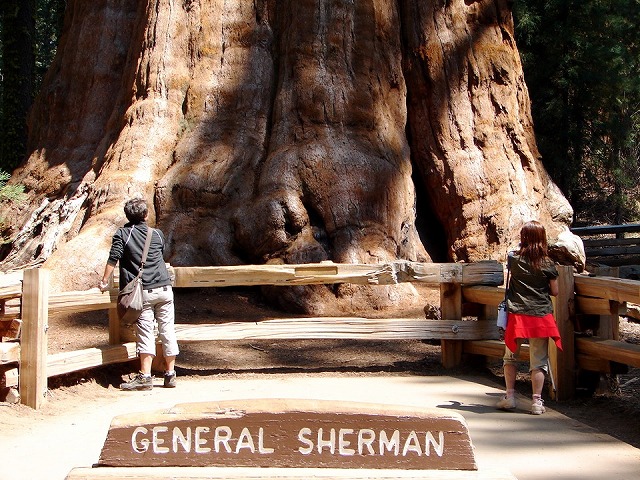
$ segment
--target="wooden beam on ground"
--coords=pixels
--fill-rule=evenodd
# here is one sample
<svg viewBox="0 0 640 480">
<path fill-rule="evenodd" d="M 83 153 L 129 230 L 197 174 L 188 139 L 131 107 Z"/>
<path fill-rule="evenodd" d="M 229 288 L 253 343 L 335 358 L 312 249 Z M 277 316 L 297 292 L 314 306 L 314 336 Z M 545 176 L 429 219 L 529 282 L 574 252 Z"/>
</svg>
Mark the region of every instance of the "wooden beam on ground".
<svg viewBox="0 0 640 480">
<path fill-rule="evenodd" d="M 21 403 L 38 410 L 44 401 L 47 388 L 46 360 L 47 354 L 48 304 L 49 280 L 49 273 L 46 269 L 32 268 L 24 271 L 24 280 L 22 302 L 23 321 L 21 339 L 20 372 L 20 393 Z"/>
<path fill-rule="evenodd" d="M 389 340 L 434 339 L 465 340 L 497 338 L 497 331 L 494 324 L 488 321 L 437 320 L 396 318 L 374 319 L 351 317 L 319 317 L 311 318 L 271 319 L 258 322 L 233 322 L 198 325 L 176 324 L 176 334 L 179 342 L 190 342 L 228 340 L 271 339 L 347 339 L 370 340 Z"/>
<path fill-rule="evenodd" d="M 112 420 L 98 462 L 91 468 L 78 468 L 71 471 L 66 480 L 97 479 L 192 479 L 296 480 L 313 478 L 329 480 L 399 479 L 412 480 L 516 480 L 507 470 L 478 468 L 465 419 L 460 413 L 422 407 L 299 398 L 234 400 L 178 404 L 171 408 L 155 411 L 121 415 Z M 220 442 L 207 433 L 213 419 L 222 433 L 224 448 L 217 448 Z M 412 449 L 410 456 L 397 445 L 401 442 Z M 392 440 L 386 434 L 390 425 L 394 432 Z M 342 425 L 351 427 L 337 430 Z"/>
<path fill-rule="evenodd" d="M 477 465 L 466 422 L 459 412 L 413 406 L 299 398 L 293 399 L 256 398 L 240 400 L 222 400 L 181 404 L 155 411 L 119 415 L 112 420 L 96 467 L 146 467 L 159 465 L 181 467 L 209 467 L 213 465 L 231 467 L 335 468 L 349 470 L 365 469 L 448 470 L 476 471 Z M 381 431 L 390 426 L 396 431 L 393 441 L 412 442 L 413 452 L 419 447 L 423 455 L 408 455 L 399 448 L 386 448 L 378 440 Z M 224 426 L 227 448 L 218 448 L 212 435 L 197 435 L 197 429 L 212 422 Z M 357 454 L 358 433 L 365 429 L 376 437 L 369 436 L 371 448 L 364 454 Z M 172 446 L 170 437 L 179 430 L 183 435 L 183 439 L 197 441 L 200 448 L 184 449 L 185 444 Z M 150 444 L 144 450 L 139 446 L 147 440 L 152 443 L 152 432 L 174 432 L 165 435 L 162 449 Z M 329 437 L 328 431 L 343 425 L 354 429 Z M 319 449 L 313 448 L 321 430 L 327 432 Z M 203 450 L 210 450 L 209 455 L 203 455 Z"/>
<path fill-rule="evenodd" d="M 126 362 L 137 358 L 136 345 L 133 341 L 128 343 L 119 345 L 110 345 L 68 352 L 64 352 L 48 355 L 47 362 L 47 371 L 49 377 L 109 364 Z"/>
<path fill-rule="evenodd" d="M 338 264 L 331 262 L 311 264 L 286 264 L 244 265 L 205 267 L 172 267 L 175 274 L 175 287 L 216 287 L 266 285 L 304 285 L 346 283 L 365 285 L 390 285 L 405 282 L 418 282 L 430 284 L 453 283 L 469 285 L 478 284 L 500 284 L 503 280 L 502 265 L 494 261 L 486 261 L 469 264 L 439 263 L 423 263 L 403 261 L 397 261 L 384 264 Z"/>
<path fill-rule="evenodd" d="M 577 353 L 586 355 L 631 366 L 640 368 L 640 345 L 632 344 L 615 340 L 603 339 L 595 337 L 578 337 L 575 341 Z"/>
<path fill-rule="evenodd" d="M 590 277 L 582 275 L 575 275 L 575 290 L 576 294 L 589 297 L 603 298 L 621 303 L 625 302 L 640 303 L 640 281 L 603 276 L 599 277 Z"/>
</svg>

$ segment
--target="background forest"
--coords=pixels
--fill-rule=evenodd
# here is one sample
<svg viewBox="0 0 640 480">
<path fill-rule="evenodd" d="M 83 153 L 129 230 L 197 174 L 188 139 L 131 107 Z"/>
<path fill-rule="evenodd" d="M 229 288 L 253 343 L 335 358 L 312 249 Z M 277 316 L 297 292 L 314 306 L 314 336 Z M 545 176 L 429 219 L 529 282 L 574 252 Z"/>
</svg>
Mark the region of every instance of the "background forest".
<svg viewBox="0 0 640 480">
<path fill-rule="evenodd" d="M 640 184 L 640 0 L 516 0 L 513 6 L 518 46 L 531 99 L 537 141 L 546 169 L 574 208 L 574 226 L 593 224 L 616 224 L 640 220 L 638 197 Z M 0 170 L 10 172 L 27 156 L 27 121 L 29 110 L 55 53 L 64 18 L 66 0 L 1 0 L 0 5 Z"/>
</svg>

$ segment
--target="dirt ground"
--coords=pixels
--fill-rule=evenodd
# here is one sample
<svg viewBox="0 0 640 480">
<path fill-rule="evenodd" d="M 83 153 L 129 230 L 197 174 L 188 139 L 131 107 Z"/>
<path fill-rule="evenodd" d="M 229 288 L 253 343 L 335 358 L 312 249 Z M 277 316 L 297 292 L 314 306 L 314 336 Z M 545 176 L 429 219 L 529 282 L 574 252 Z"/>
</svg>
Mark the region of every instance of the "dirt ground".
<svg viewBox="0 0 640 480">
<path fill-rule="evenodd" d="M 489 361 L 485 364 L 468 364 L 455 370 L 445 370 L 440 364 L 440 347 L 438 341 L 279 340 L 205 342 L 183 344 L 177 362 L 178 377 L 202 378 L 236 376 L 255 373 L 321 372 L 342 373 L 346 375 L 374 375 L 381 372 L 398 372 L 429 376 L 474 374 L 498 385 L 503 384 L 500 361 Z M 553 409 L 640 449 L 640 433 L 636 420 L 640 415 L 640 368 L 630 370 L 613 378 L 580 379 L 583 384 L 574 400 L 562 402 L 546 402 Z M 39 412 L 20 405 L 0 403 L 0 424 L 9 424 L 19 428 L 32 429 L 43 416 L 73 412 L 75 408 L 93 398 L 116 394 L 119 383 L 137 370 L 137 362 L 108 366 L 49 379 L 48 400 Z M 243 321 L 252 322 L 286 315 L 266 305 L 255 289 L 182 289 L 176 291 L 176 318 L 178 323 L 211 323 L 215 321 Z M 49 319 L 48 353 L 77 350 L 107 343 L 108 337 L 108 323 L 106 311 L 72 315 L 61 315 Z M 622 317 L 621 333 L 624 340 L 640 345 L 640 324 Z M 517 382 L 518 391 L 527 396 L 531 393 L 528 375 L 523 364 Z M 423 318 L 423 311 L 393 312 L 409 317 Z"/>
</svg>

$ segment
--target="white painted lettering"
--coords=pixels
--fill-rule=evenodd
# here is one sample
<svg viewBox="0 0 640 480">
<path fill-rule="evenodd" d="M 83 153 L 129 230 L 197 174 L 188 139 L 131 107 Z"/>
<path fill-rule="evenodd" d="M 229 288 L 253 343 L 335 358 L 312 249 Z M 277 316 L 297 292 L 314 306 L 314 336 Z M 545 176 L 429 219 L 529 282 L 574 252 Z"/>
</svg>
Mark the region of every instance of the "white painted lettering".
<svg viewBox="0 0 640 480">
<path fill-rule="evenodd" d="M 347 435 L 353 435 L 353 429 L 340 429 L 338 437 L 338 451 L 340 455 L 350 456 L 355 454 L 355 450 L 351 448 L 347 448 L 352 443 L 344 437 Z"/>
<path fill-rule="evenodd" d="M 235 453 L 238 454 L 242 448 L 248 448 L 251 453 L 255 453 L 255 446 L 249 429 L 246 426 L 242 431 L 237 442 L 236 447 Z"/>
<path fill-rule="evenodd" d="M 416 453 L 418 456 L 422 456 L 422 449 L 419 443 L 418 437 L 415 431 L 411 431 L 406 440 L 403 449 L 402 455 L 405 456 L 411 451 Z"/>
<path fill-rule="evenodd" d="M 437 443 L 433 435 L 430 431 L 427 431 L 425 438 L 425 455 L 428 456 L 430 455 L 431 446 L 433 446 L 435 453 L 440 457 L 442 457 L 444 450 L 444 435 L 442 431 L 438 431 L 439 440 Z"/>
<path fill-rule="evenodd" d="M 144 427 L 136 427 L 132 433 L 131 442 L 133 450 L 137 453 L 143 453 L 147 451 L 149 446 L 149 439 L 145 438 L 138 440 L 138 435 L 146 435 L 149 431 Z"/>
<path fill-rule="evenodd" d="M 261 454 L 269 454 L 274 452 L 274 448 L 265 447 L 264 444 L 264 430 L 261 426 L 259 429 L 258 444 L 258 452 Z"/>
<path fill-rule="evenodd" d="M 396 456 L 399 454 L 400 435 L 398 430 L 395 430 L 390 440 L 385 430 L 381 430 L 379 436 L 379 445 L 380 455 L 384 455 L 385 451 L 393 451 Z"/>
<path fill-rule="evenodd" d="M 375 455 L 373 445 L 376 436 L 374 431 L 370 429 L 360 429 L 358 433 L 358 454 L 362 455 L 366 446 L 369 455 Z"/>
<path fill-rule="evenodd" d="M 416 457 L 435 455 L 442 457 L 445 452 L 444 431 L 417 431 L 383 430 L 344 428 L 321 428 L 315 429 L 304 427 L 296 433 L 299 444 L 297 450 L 301 455 L 321 454 L 347 456 L 418 456 Z M 179 426 L 156 425 L 147 427 L 139 426 L 134 428 L 131 435 L 131 448 L 136 453 L 141 454 L 151 451 L 155 454 L 180 453 L 206 454 L 212 452 L 241 454 L 244 450 L 251 454 L 270 455 L 277 450 L 267 445 L 274 441 L 262 427 L 243 427 L 239 435 L 233 433 L 231 426 L 189 426 L 185 425 Z"/>
<path fill-rule="evenodd" d="M 301 454 L 306 455 L 310 454 L 313 450 L 314 444 L 309 438 L 305 438 L 312 433 L 310 428 L 305 427 L 300 429 L 298 433 L 298 440 L 302 443 L 306 445 L 306 447 L 299 447 L 298 450 Z"/>
<path fill-rule="evenodd" d="M 210 428 L 208 427 L 197 426 L 195 430 L 195 437 L 194 441 L 195 445 L 195 450 L 194 448 L 195 453 L 209 453 L 211 450 L 211 448 L 205 446 L 207 442 L 205 435 L 210 432 Z"/>
<path fill-rule="evenodd" d="M 335 454 L 336 434 L 335 429 L 330 429 L 329 435 L 329 439 L 323 439 L 323 429 L 319 427 L 317 438 L 317 447 L 318 453 L 322 453 L 322 449 L 325 447 L 328 447 L 331 454 Z"/>
<path fill-rule="evenodd" d="M 168 432 L 168 426 L 155 426 L 152 430 L 153 453 L 169 453 L 169 448 L 159 446 L 165 443 L 164 439 L 159 437 L 159 434 L 163 433 Z"/>
<path fill-rule="evenodd" d="M 226 426 L 222 426 L 220 427 L 216 427 L 214 437 L 214 444 L 215 452 L 218 453 L 220 452 L 220 445 L 223 445 L 227 453 L 231 453 L 231 448 L 229 442 L 232 437 L 232 432 L 230 427 Z"/>
<path fill-rule="evenodd" d="M 179 443 L 185 453 L 190 453 L 192 444 L 191 435 L 192 432 L 191 427 L 187 427 L 186 435 L 181 431 L 179 427 L 174 427 L 172 432 L 173 450 L 174 454 L 178 452 L 178 445 Z"/>
</svg>

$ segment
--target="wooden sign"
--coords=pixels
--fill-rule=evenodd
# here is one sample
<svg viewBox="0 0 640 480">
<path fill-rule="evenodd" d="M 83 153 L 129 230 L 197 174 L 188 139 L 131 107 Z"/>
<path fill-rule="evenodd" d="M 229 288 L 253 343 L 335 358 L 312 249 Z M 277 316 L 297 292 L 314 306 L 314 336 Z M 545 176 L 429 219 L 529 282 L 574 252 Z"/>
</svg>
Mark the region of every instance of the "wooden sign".
<svg viewBox="0 0 640 480">
<path fill-rule="evenodd" d="M 421 408 L 359 403 L 292 399 L 253 399 L 249 400 L 183 404 L 161 412 L 130 414 L 114 418 L 110 428 L 97 466 L 126 467 L 242 467 L 437 470 L 477 470 L 473 449 L 464 417 L 455 412 Z"/>
</svg>

